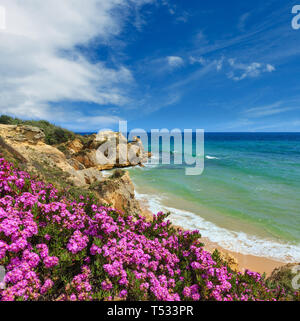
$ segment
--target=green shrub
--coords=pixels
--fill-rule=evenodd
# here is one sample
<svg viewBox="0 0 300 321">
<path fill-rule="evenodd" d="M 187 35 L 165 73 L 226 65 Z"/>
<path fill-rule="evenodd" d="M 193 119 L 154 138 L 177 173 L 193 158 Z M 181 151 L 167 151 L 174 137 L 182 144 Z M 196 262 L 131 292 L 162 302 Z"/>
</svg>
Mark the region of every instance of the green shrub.
<svg viewBox="0 0 300 321">
<path fill-rule="evenodd" d="M 64 143 L 75 138 L 76 134 L 71 131 L 64 129 L 49 122 L 44 120 L 23 120 L 5 115 L 1 115 L 0 118 L 0 123 L 2 124 L 19 125 L 27 125 L 37 127 L 43 130 L 45 134 L 45 143 L 49 144 L 50 145 L 55 145 L 59 144 Z"/>
<path fill-rule="evenodd" d="M 3 124 L 11 124 L 11 122 L 12 118 L 6 115 L 1 115 L 0 118 L 0 123 Z"/>
<path fill-rule="evenodd" d="M 298 265 L 296 264 L 287 264 L 287 265 L 275 269 L 267 280 L 267 282 L 269 286 L 274 288 L 278 287 L 282 287 L 285 291 L 286 296 L 290 298 L 292 298 L 296 290 L 293 286 L 293 281 L 297 274 L 294 270 Z M 298 285 L 300 285 L 300 283 L 298 280 Z"/>
</svg>

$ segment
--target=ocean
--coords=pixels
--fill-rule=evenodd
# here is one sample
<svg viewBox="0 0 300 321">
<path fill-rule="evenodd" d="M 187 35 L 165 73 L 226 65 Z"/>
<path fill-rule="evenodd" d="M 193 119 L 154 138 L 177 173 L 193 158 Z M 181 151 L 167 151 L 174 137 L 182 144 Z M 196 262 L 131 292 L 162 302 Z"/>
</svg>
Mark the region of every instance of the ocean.
<svg viewBox="0 0 300 321">
<path fill-rule="evenodd" d="M 300 133 L 205 133 L 204 168 L 202 175 L 194 176 L 185 175 L 186 164 L 174 164 L 173 157 L 178 152 L 171 140 L 171 163 L 167 165 L 161 164 L 151 164 L 151 160 L 143 167 L 133 167 L 128 169 L 136 190 L 136 197 L 141 200 L 147 200 L 150 210 L 154 213 L 161 211 L 170 212 L 170 220 L 175 224 L 188 229 L 198 229 L 202 235 L 226 249 L 236 252 L 270 258 L 286 262 L 300 262 Z M 159 153 L 154 154 L 153 158 L 160 159 L 167 151 L 160 141 Z M 188 150 L 192 149 L 195 157 L 195 136 L 191 146 L 183 146 Z M 148 150 L 151 151 L 150 134 L 148 140 Z"/>
<path fill-rule="evenodd" d="M 205 165 L 204 172 L 198 176 L 185 176 L 185 164 L 179 165 L 172 163 L 168 165 L 147 163 L 145 167 L 137 167 L 129 169 L 139 199 L 148 201 L 150 208 L 153 212 L 166 211 L 171 213 L 170 218 L 173 223 L 189 229 L 198 229 L 202 235 L 226 249 L 245 254 L 267 257 L 287 262 L 300 262 L 300 133 L 205 133 Z M 160 156 L 165 153 L 164 148 L 160 143 Z M 178 151 L 173 150 L 172 156 Z M 152 157 L 159 157 L 158 153 Z"/>
</svg>

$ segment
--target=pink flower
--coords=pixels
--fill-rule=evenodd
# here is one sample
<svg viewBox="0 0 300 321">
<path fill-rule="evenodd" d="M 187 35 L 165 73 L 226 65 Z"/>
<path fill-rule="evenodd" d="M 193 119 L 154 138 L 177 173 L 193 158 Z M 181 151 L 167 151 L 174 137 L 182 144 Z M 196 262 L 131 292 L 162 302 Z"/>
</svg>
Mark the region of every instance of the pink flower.
<svg viewBox="0 0 300 321">
<path fill-rule="evenodd" d="M 47 268 L 51 268 L 58 265 L 59 261 L 60 260 L 56 257 L 53 257 L 47 256 L 43 261 L 45 265 Z"/>
<path fill-rule="evenodd" d="M 51 237 L 49 234 L 47 234 L 44 236 L 47 241 L 50 241 Z"/>
<path fill-rule="evenodd" d="M 103 281 L 101 284 L 103 290 L 108 291 L 112 289 L 112 283 L 109 281 Z"/>
<path fill-rule="evenodd" d="M 127 296 L 127 290 L 122 290 L 119 295 L 121 299 L 122 298 L 123 298 Z"/>
<path fill-rule="evenodd" d="M 77 299 L 76 295 L 74 293 L 70 295 L 70 300 L 72 301 L 76 301 Z"/>
</svg>

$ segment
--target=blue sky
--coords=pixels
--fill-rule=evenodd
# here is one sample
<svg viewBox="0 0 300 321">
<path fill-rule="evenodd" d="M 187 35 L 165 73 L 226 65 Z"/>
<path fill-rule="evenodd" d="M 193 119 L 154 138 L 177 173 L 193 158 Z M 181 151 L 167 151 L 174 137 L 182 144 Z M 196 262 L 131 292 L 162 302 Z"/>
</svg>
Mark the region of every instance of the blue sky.
<svg viewBox="0 0 300 321">
<path fill-rule="evenodd" d="M 269 1 L 257 1 L 143 0 L 90 0 L 84 7 L 81 1 L 73 0 L 71 5 L 56 0 L 34 1 L 20 3 L 15 0 L 0 0 L 0 4 L 6 8 L 7 29 L 0 32 L 0 67 L 2 87 L 0 91 L 0 112 L 24 118 L 44 118 L 76 131 L 94 131 L 105 127 L 115 129 L 119 119 L 127 120 L 130 128 L 142 128 L 148 130 L 152 128 L 202 128 L 208 131 L 300 131 L 300 30 L 292 30 L 291 23 L 293 16 L 291 11 L 296 2 L 283 0 Z"/>
</svg>

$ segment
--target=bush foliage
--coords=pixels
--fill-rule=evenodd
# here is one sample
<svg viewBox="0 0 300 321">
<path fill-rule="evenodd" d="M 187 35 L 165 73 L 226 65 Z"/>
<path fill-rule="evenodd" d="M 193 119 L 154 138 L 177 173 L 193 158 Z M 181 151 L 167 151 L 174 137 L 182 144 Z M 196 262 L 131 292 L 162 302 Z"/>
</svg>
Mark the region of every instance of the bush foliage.
<svg viewBox="0 0 300 321">
<path fill-rule="evenodd" d="M 28 125 L 32 126 L 37 127 L 43 130 L 45 134 L 45 142 L 50 145 L 55 145 L 59 144 L 64 143 L 76 137 L 76 134 L 68 130 L 52 124 L 47 121 L 43 120 L 23 120 L 5 115 L 1 115 L 0 118 L 0 124 L 15 125 Z"/>
<path fill-rule="evenodd" d="M 173 227 L 167 218 L 168 214 L 160 213 L 153 215 L 152 222 L 147 222 L 144 217 L 124 214 L 112 208 L 98 205 L 88 195 L 78 195 L 78 201 L 70 199 L 68 194 L 58 191 L 52 186 L 33 179 L 25 172 L 16 169 L 2 158 L 0 162 L 0 265 L 4 266 L 6 271 L 4 287 L 0 287 L 0 300 L 156 300 L 160 301 L 171 300 L 197 301 L 202 300 L 219 301 L 294 300 L 299 299 L 299 292 L 287 297 L 283 288 L 279 286 L 274 286 L 271 282 L 267 285 L 262 275 L 248 270 L 244 273 L 232 271 L 220 258 L 217 252 L 212 255 L 204 250 L 198 231 L 184 231 Z"/>
</svg>

